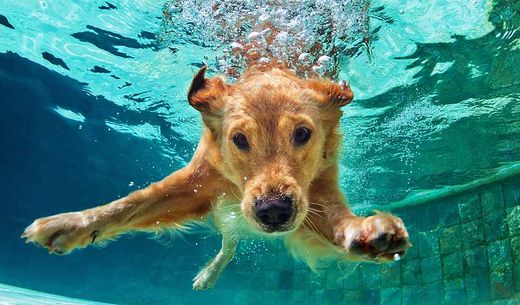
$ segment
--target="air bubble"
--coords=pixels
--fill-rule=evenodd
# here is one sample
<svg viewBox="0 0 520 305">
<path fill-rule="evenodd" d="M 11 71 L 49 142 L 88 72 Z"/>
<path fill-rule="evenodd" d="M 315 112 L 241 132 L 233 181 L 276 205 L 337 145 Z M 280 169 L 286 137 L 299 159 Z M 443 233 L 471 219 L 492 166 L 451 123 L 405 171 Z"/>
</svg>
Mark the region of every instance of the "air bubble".
<svg viewBox="0 0 520 305">
<path fill-rule="evenodd" d="M 325 56 L 320 56 L 318 59 L 318 63 L 322 65 L 324 65 L 328 64 L 331 60 L 332 58 L 328 56 L 323 55 Z"/>
<path fill-rule="evenodd" d="M 321 65 L 316 65 L 312 67 L 312 70 L 318 74 L 321 75 L 323 74 L 325 70 L 325 66 Z"/>
<path fill-rule="evenodd" d="M 242 49 L 244 48 L 242 44 L 236 42 L 232 42 L 230 45 L 232 49 Z"/>
<path fill-rule="evenodd" d="M 260 37 L 260 33 L 256 32 L 251 32 L 248 36 L 247 34 L 247 39 L 249 40 L 253 40 L 259 37 Z"/>
<path fill-rule="evenodd" d="M 299 55 L 298 60 L 302 63 L 306 64 L 310 64 L 311 62 L 311 55 L 308 53 L 303 53 Z"/>
<path fill-rule="evenodd" d="M 283 31 L 279 33 L 278 33 L 275 38 L 275 42 L 278 43 L 285 43 L 289 40 L 288 39 L 289 34 L 287 32 Z"/>
</svg>

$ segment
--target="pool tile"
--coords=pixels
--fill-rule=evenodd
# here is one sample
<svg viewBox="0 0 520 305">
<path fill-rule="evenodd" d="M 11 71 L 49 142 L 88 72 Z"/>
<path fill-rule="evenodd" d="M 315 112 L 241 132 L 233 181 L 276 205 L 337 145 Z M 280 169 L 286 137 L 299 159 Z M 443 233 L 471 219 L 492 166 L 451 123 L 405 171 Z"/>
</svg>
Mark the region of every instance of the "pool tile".
<svg viewBox="0 0 520 305">
<path fill-rule="evenodd" d="M 513 278 L 515 285 L 515 287 L 514 287 L 517 294 L 517 296 L 520 292 L 520 265 L 518 264 L 514 264 L 513 269 Z M 520 295 L 519 296 L 520 298 Z"/>
<path fill-rule="evenodd" d="M 339 272 L 335 270 L 331 269 L 332 270 L 329 270 L 326 277 L 326 281 L 327 285 L 326 284 L 327 289 L 342 289 L 343 287 L 343 281 L 344 275 Z"/>
<path fill-rule="evenodd" d="M 490 272 L 490 276 L 492 297 L 494 300 L 509 297 L 514 293 L 513 264 L 511 253 L 510 245 L 508 240 L 500 240 L 490 243 L 488 246 L 488 257 Z"/>
<path fill-rule="evenodd" d="M 402 261 L 398 262 L 384 264 L 382 265 L 380 270 L 381 276 L 381 286 L 384 287 L 399 287 L 401 283 L 401 273 Z"/>
<path fill-rule="evenodd" d="M 465 261 L 467 269 L 467 274 L 472 275 L 478 275 L 485 274 L 489 272 L 488 258 L 487 253 L 487 246 L 479 246 L 465 251 Z"/>
<path fill-rule="evenodd" d="M 380 305 L 401 305 L 401 288 L 383 288 L 385 289 L 381 289 L 381 298 Z"/>
<path fill-rule="evenodd" d="M 364 305 L 363 298 L 363 294 L 362 290 L 346 290 L 342 292 L 344 293 L 342 301 L 337 303 L 326 303 L 324 304 L 331 305 L 343 304 L 354 305 Z"/>
<path fill-rule="evenodd" d="M 482 215 L 486 215 L 494 213 L 504 210 L 504 200 L 501 185 L 497 184 L 489 188 L 482 192 L 481 191 L 481 195 Z"/>
<path fill-rule="evenodd" d="M 364 287 L 368 288 L 379 287 L 381 282 L 381 278 L 380 272 L 381 266 L 378 264 L 373 264 L 367 263 L 369 264 L 362 264 L 361 266 L 361 270 Z"/>
<path fill-rule="evenodd" d="M 284 299 L 280 302 L 278 303 L 285 304 L 299 304 L 306 305 L 304 304 L 313 305 L 307 301 L 309 301 L 309 291 L 307 290 L 291 290 L 291 291 L 285 294 L 284 295 Z M 264 305 L 265 303 L 265 299 L 263 303 Z M 241 303 L 244 304 L 246 303 Z"/>
<path fill-rule="evenodd" d="M 452 198 L 441 202 L 436 205 L 438 214 L 429 214 L 430 216 L 437 215 L 439 220 L 439 226 L 442 227 L 452 226 L 460 223 L 459 210 L 457 203 L 457 199 Z M 423 216 L 423 219 L 429 218 L 424 216 Z"/>
<path fill-rule="evenodd" d="M 278 270 L 294 270 L 295 268 L 295 259 L 290 256 L 286 254 L 282 254 L 278 256 Z"/>
<path fill-rule="evenodd" d="M 457 305 L 464 304 L 466 301 L 465 282 L 461 279 L 454 279 L 450 280 L 444 280 L 444 305 Z"/>
<path fill-rule="evenodd" d="M 283 270 L 285 271 L 279 271 L 278 274 L 279 276 L 277 289 L 288 290 L 294 289 L 293 285 L 294 271 L 287 271 Z M 263 279 L 258 279 L 261 280 Z"/>
<path fill-rule="evenodd" d="M 508 207 L 514 207 L 520 205 L 520 179 L 515 179 L 517 180 L 512 180 L 508 181 L 503 184 L 503 190 L 504 200 L 507 208 Z"/>
<path fill-rule="evenodd" d="M 380 304 L 381 298 L 381 294 L 379 289 L 367 289 L 363 290 L 363 300 L 364 304 Z M 340 303 L 335 303 L 338 304 Z"/>
<path fill-rule="evenodd" d="M 493 270 L 490 274 L 491 288 L 491 292 L 493 300 L 507 298 L 512 296 L 514 292 L 514 287 L 512 265 L 502 265 L 502 267 L 498 269 Z"/>
<path fill-rule="evenodd" d="M 438 305 L 443 303 L 444 292 L 443 288 L 443 284 L 441 281 L 439 281 L 431 283 L 424 285 L 423 293 L 424 293 L 423 297 L 424 305 Z"/>
<path fill-rule="evenodd" d="M 462 238 L 463 244 L 465 249 L 472 248 L 476 246 L 485 244 L 485 237 L 483 221 L 480 219 L 473 221 L 462 224 L 461 227 L 463 239 Z"/>
<path fill-rule="evenodd" d="M 520 235 L 520 206 L 516 206 L 516 207 L 507 209 L 507 215 L 506 217 L 507 225 L 509 229 L 509 235 L 514 236 Z"/>
<path fill-rule="evenodd" d="M 438 230 L 433 230 L 429 231 L 423 232 L 418 232 L 414 246 L 414 248 L 418 249 L 420 257 L 426 257 L 435 256 L 439 255 L 439 245 Z"/>
<path fill-rule="evenodd" d="M 292 285 L 296 290 L 302 290 L 309 289 L 310 285 L 310 280 L 309 278 L 312 271 L 308 270 L 295 270 L 294 273 Z"/>
<path fill-rule="evenodd" d="M 362 289 L 363 287 L 363 283 L 361 269 L 358 267 L 356 267 L 352 270 L 347 271 L 348 274 L 345 275 L 343 281 L 343 286 L 347 289 Z"/>
<path fill-rule="evenodd" d="M 513 236 L 510 240 L 511 253 L 513 262 L 513 273 L 515 285 L 516 292 L 520 292 L 520 236 Z"/>
<path fill-rule="evenodd" d="M 495 240 L 507 238 L 509 231 L 507 223 L 506 215 L 503 210 L 498 212 L 494 213 L 484 216 L 484 226 L 486 241 L 490 242 Z"/>
<path fill-rule="evenodd" d="M 480 302 L 489 301 L 491 298 L 491 287 L 488 273 L 484 275 L 467 277 L 465 279 L 466 290 L 467 296 L 467 304 L 474 304 Z"/>
<path fill-rule="evenodd" d="M 308 275 L 308 281 L 309 289 L 319 289 L 326 288 L 327 280 L 327 271 L 321 271 L 319 272 L 310 272 Z"/>
<path fill-rule="evenodd" d="M 422 282 L 421 275 L 421 267 L 420 260 L 418 259 L 416 260 L 412 260 L 404 262 L 402 268 L 401 267 L 403 284 L 408 285 L 416 285 L 421 283 Z"/>
<path fill-rule="evenodd" d="M 494 301 L 493 300 L 492 305 L 517 305 L 519 304 L 519 300 L 517 298 L 516 300 L 512 299 L 507 299 L 509 300 L 500 300 Z"/>
<path fill-rule="evenodd" d="M 461 250 L 462 248 L 462 239 L 460 225 L 456 225 L 449 227 L 443 228 L 439 230 L 440 246 L 440 250 L 441 254 L 445 254 Z"/>
<path fill-rule="evenodd" d="M 309 293 L 309 298 L 307 304 L 311 305 L 314 304 L 324 304 L 325 300 L 325 290 L 321 289 L 317 290 L 310 290 Z"/>
<path fill-rule="evenodd" d="M 402 305 L 423 305 L 423 290 L 424 290 L 421 286 L 417 285 L 418 286 L 406 286 L 402 288 Z"/>
<path fill-rule="evenodd" d="M 442 256 L 442 269 L 444 278 L 447 279 L 459 278 L 464 276 L 464 252 L 460 251 L 455 252 Z"/>
<path fill-rule="evenodd" d="M 343 294 L 343 290 L 339 289 L 327 289 L 327 291 L 325 291 L 325 304 L 341 304 L 345 303 L 343 301 L 344 296 Z"/>
<path fill-rule="evenodd" d="M 503 240 L 496 241 L 488 244 L 487 248 L 489 265 L 491 271 L 502 269 L 502 266 L 507 265 L 512 265 L 511 247 L 510 246 L 509 240 L 505 239 Z"/>
<path fill-rule="evenodd" d="M 482 214 L 480 202 L 480 197 L 478 193 L 472 193 L 474 194 L 467 195 L 460 198 L 458 204 L 459 213 L 460 221 L 463 223 L 476 220 L 482 217 Z"/>
<path fill-rule="evenodd" d="M 422 277 L 423 282 L 430 283 L 438 281 L 442 279 L 442 269 L 441 260 L 439 256 L 434 256 L 436 257 L 430 257 L 421 259 L 421 263 Z"/>
</svg>

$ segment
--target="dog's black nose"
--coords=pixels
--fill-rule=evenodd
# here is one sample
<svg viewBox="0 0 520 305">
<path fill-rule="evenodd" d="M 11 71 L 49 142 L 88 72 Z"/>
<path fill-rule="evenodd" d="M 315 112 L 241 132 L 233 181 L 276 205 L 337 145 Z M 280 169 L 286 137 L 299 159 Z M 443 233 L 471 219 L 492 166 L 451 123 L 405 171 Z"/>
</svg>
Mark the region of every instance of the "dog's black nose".
<svg viewBox="0 0 520 305">
<path fill-rule="evenodd" d="M 260 222 L 270 229 L 276 230 L 288 223 L 292 216 L 293 212 L 293 201 L 290 197 L 286 196 L 275 196 L 271 197 L 265 197 L 255 200 L 255 213 Z"/>
</svg>

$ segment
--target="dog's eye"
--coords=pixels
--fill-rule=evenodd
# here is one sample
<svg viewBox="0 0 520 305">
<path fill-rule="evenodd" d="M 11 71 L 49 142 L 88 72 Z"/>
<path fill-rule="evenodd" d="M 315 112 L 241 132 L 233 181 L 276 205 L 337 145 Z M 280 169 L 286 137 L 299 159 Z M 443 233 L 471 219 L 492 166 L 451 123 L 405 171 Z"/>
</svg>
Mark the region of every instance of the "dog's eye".
<svg viewBox="0 0 520 305">
<path fill-rule="evenodd" d="M 236 133 L 233 137 L 232 139 L 234 144 L 236 145 L 238 149 L 245 151 L 248 151 L 249 149 L 249 144 L 246 137 L 243 133 Z"/>
<path fill-rule="evenodd" d="M 311 136 L 311 130 L 305 127 L 298 127 L 295 131 L 293 137 L 293 145 L 299 147 L 297 146 L 302 146 L 306 144 L 309 140 Z"/>
</svg>

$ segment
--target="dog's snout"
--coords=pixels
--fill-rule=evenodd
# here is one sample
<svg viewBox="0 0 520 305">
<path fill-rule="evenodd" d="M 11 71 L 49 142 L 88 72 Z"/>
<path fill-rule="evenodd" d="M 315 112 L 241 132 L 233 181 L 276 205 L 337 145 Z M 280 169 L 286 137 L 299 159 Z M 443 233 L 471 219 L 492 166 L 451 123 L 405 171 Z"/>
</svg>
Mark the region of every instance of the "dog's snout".
<svg viewBox="0 0 520 305">
<path fill-rule="evenodd" d="M 278 196 L 274 197 L 266 197 L 259 199 L 255 200 L 255 213 L 260 222 L 270 229 L 274 230 L 278 230 L 283 226 L 287 224 L 292 217 L 293 213 L 293 201 L 291 197 L 285 196 Z"/>
</svg>

